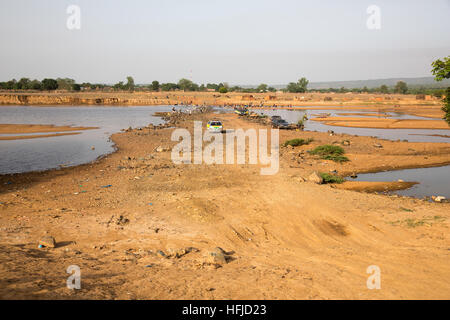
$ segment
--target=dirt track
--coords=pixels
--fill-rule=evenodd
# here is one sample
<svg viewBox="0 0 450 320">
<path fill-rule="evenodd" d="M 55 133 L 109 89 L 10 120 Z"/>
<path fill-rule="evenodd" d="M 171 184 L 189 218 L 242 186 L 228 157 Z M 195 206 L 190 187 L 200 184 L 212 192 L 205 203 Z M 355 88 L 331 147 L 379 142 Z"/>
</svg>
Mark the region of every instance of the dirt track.
<svg viewBox="0 0 450 320">
<path fill-rule="evenodd" d="M 307 132 L 280 132 L 280 142 L 290 138 L 314 138 L 312 145 L 281 149 L 279 174 L 261 177 L 257 165 L 173 165 L 169 152 L 154 152 L 158 146 L 174 146 L 169 137 L 173 129 L 144 129 L 113 135 L 119 151 L 95 163 L 61 170 L 0 177 L 0 298 L 141 299 L 394 299 L 426 298 L 448 299 L 450 295 L 448 280 L 450 274 L 449 203 L 430 203 L 415 199 L 354 192 L 302 181 L 313 171 L 329 172 L 336 169 L 339 174 L 450 163 L 450 145 L 442 143 L 416 143 L 381 141 L 374 138 Z M 352 142 L 345 148 L 350 162 L 342 164 L 317 159 L 303 152 L 321 144 L 339 142 L 345 139 Z M 68 265 L 80 265 L 82 274 L 82 289 L 73 291 L 65 288 Z M 381 290 L 368 290 L 366 268 L 377 264 L 381 270 Z M 228 115 L 214 115 L 222 119 L 226 128 L 258 128 L 263 126 Z M 215 265 L 205 256 L 216 247 L 222 247 L 229 255 L 228 263 Z M 44 231 L 54 236 L 59 245 L 54 249 L 37 249 L 37 243 Z M 192 119 L 176 124 L 192 130 Z M 194 117 L 206 123 L 210 116 L 200 115 Z M 169 258 L 158 256 L 158 250 L 162 250 Z M 374 148 L 375 143 L 383 144 L 383 148 Z M 182 250 L 193 247 L 198 250 Z"/>
</svg>

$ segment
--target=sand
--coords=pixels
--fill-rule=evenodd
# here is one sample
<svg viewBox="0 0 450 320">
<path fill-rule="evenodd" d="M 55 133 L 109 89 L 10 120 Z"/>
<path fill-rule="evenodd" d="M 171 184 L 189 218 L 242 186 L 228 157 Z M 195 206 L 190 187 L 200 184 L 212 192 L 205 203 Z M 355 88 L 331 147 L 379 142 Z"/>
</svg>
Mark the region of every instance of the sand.
<svg viewBox="0 0 450 320">
<path fill-rule="evenodd" d="M 294 138 L 315 138 L 311 145 L 281 149 L 279 174 L 271 176 L 261 176 L 257 165 L 174 165 L 168 152 L 154 152 L 158 146 L 170 147 L 174 145 L 169 139 L 174 128 L 156 129 L 145 128 L 112 135 L 118 151 L 96 162 L 76 167 L 45 172 L 0 176 L 0 298 L 5 299 L 282 299 L 448 299 L 450 295 L 449 234 L 450 204 L 429 202 L 411 198 L 363 193 L 303 181 L 314 171 L 329 172 L 336 169 L 342 175 L 380 170 L 427 166 L 450 163 L 450 145 L 443 143 L 414 143 L 385 141 L 374 138 L 311 132 L 280 131 L 280 142 Z M 230 114 L 194 115 L 176 122 L 176 126 L 193 130 L 192 120 L 202 120 L 204 125 L 211 117 L 219 118 L 227 129 L 268 128 Z M 350 139 L 351 145 L 343 147 L 351 161 L 343 164 L 318 159 L 305 152 L 317 146 Z M 66 289 L 67 269 L 69 265 L 79 265 L 82 273 L 81 290 Z M 368 275 L 365 270 L 373 264 L 381 268 L 381 290 L 369 290 L 366 285 Z M 219 246 L 229 254 L 227 263 L 214 264 L 207 254 Z M 55 249 L 38 249 L 37 244 L 45 232 L 55 237 L 57 244 Z M 374 143 L 383 144 L 383 149 L 373 147 Z"/>
<path fill-rule="evenodd" d="M 22 134 L 26 133 L 28 135 L 0 136 L 0 140 L 18 140 L 29 139 L 44 138 L 61 136 L 70 135 L 76 135 L 81 133 L 79 132 L 72 132 L 73 131 L 89 130 L 94 129 L 98 129 L 98 127 L 83 127 L 61 126 L 48 125 L 26 124 L 0 124 L 0 134 Z M 28 133 L 45 133 L 47 132 L 57 132 L 59 133 L 47 134 L 40 134 L 32 135 Z M 72 131 L 70 132 L 65 132 L 67 131 Z"/>
<path fill-rule="evenodd" d="M 450 126 L 443 120 L 426 120 L 404 119 L 368 118 L 370 117 L 326 117 L 322 118 L 313 118 L 310 120 L 322 122 L 327 125 L 346 127 L 371 128 L 394 129 L 433 129 L 450 130 Z"/>
</svg>

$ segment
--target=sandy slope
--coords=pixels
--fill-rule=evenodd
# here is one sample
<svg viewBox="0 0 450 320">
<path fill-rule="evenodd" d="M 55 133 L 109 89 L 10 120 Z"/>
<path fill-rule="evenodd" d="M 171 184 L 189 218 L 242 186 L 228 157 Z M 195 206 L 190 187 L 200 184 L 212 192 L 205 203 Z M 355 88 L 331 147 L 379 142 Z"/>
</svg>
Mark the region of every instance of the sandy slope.
<svg viewBox="0 0 450 320">
<path fill-rule="evenodd" d="M 347 127 L 371 128 L 394 129 L 433 129 L 450 130 L 450 126 L 443 120 L 427 120 L 405 119 L 369 118 L 371 117 L 326 117 L 322 118 L 312 118 L 311 120 L 322 122 L 327 125 Z"/>
<path fill-rule="evenodd" d="M 281 150 L 281 166 L 278 175 L 261 176 L 257 165 L 174 165 L 170 159 L 170 152 L 155 152 L 155 147 L 174 145 L 169 141 L 172 129 L 144 129 L 113 135 L 119 151 L 96 163 L 55 171 L 0 177 L 0 297 L 4 299 L 18 298 L 183 299 L 387 299 L 424 298 L 448 299 L 450 295 L 448 280 L 450 273 L 449 204 L 430 203 L 420 200 L 354 192 L 302 181 L 313 171 L 365 172 L 377 169 L 448 163 L 450 152 L 448 144 L 436 144 L 381 141 L 373 138 L 342 135 L 330 136 L 325 133 L 280 132 L 280 141 L 295 137 L 312 137 L 316 140 L 309 146 Z M 350 138 L 351 144 L 346 149 L 351 162 L 342 165 L 320 160 L 306 154 L 300 162 L 298 154 L 317 145 Z M 74 263 L 82 269 L 82 289 L 77 292 L 65 288 L 66 268 Z M 234 115 L 215 115 L 223 120 L 226 128 L 262 128 L 262 126 L 238 118 Z M 377 264 L 381 269 L 381 290 L 368 290 L 366 268 Z M 216 267 L 205 256 L 217 246 L 227 251 L 230 257 L 228 263 Z M 54 249 L 37 249 L 37 240 L 46 231 L 54 236 L 60 245 Z M 178 257 L 166 258 L 157 255 L 159 249 L 167 254 L 179 252 Z M 192 130 L 192 120 L 176 124 Z M 181 249 L 189 247 L 198 249 L 183 255 Z M 205 123 L 210 116 L 195 116 Z M 372 147 L 375 142 L 383 144 L 382 149 Z"/>
</svg>

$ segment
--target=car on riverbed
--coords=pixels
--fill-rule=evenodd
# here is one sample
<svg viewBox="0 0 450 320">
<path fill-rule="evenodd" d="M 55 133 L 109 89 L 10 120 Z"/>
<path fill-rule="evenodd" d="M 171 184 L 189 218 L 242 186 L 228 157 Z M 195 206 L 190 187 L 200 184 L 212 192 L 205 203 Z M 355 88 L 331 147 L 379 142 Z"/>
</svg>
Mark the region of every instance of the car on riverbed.
<svg viewBox="0 0 450 320">
<path fill-rule="evenodd" d="M 249 112 L 247 108 L 243 107 L 239 107 L 234 109 L 235 113 L 239 115 L 240 116 L 244 116 L 249 115 Z"/>
<path fill-rule="evenodd" d="M 271 124 L 273 128 L 284 129 L 290 129 L 291 125 L 285 120 L 283 119 L 279 116 L 273 116 L 271 119 Z"/>
<path fill-rule="evenodd" d="M 223 130 L 223 126 L 221 122 L 222 121 L 216 120 L 212 120 L 207 123 L 207 127 L 208 131 L 213 132 L 221 133 Z"/>
</svg>

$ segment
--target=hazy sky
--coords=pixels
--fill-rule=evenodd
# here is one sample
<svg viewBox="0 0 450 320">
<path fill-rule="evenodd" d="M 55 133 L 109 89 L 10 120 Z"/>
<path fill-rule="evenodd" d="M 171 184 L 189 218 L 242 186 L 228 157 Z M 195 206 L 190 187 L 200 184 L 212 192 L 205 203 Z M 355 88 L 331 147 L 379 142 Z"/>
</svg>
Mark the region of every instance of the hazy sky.
<svg viewBox="0 0 450 320">
<path fill-rule="evenodd" d="M 323 81 L 430 76 L 430 63 L 437 58 L 450 55 L 450 0 L 415 1 L 411 0 L 325 0 L 321 1 L 285 0 L 120 0 L 0 0 L 0 81 L 16 78 L 70 77 L 80 81 L 115 83 L 130 75 L 134 77 L 136 83 L 147 83 L 156 79 L 163 82 L 175 82 L 183 76 L 199 83 L 227 81 L 231 84 L 283 84 L 305 75 L 310 81 Z M 65 26 L 69 15 L 65 11 L 69 5 L 78 5 L 81 10 L 81 30 L 70 30 Z M 366 11 L 370 5 L 377 5 L 381 10 L 381 30 L 368 30 L 366 23 L 369 15 Z"/>
</svg>

